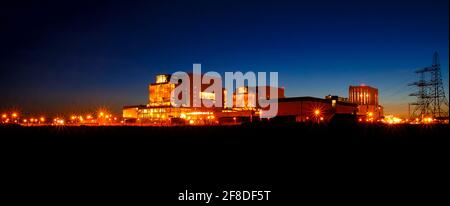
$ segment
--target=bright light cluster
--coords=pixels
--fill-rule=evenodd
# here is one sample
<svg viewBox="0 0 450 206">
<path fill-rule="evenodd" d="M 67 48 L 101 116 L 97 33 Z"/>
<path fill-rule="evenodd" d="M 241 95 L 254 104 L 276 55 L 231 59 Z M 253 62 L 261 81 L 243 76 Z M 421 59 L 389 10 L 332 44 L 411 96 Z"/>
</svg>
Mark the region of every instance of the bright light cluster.
<svg viewBox="0 0 450 206">
<path fill-rule="evenodd" d="M 381 121 L 388 124 L 396 124 L 405 123 L 403 122 L 405 121 L 400 118 L 396 117 L 392 115 L 388 115 Z"/>
</svg>

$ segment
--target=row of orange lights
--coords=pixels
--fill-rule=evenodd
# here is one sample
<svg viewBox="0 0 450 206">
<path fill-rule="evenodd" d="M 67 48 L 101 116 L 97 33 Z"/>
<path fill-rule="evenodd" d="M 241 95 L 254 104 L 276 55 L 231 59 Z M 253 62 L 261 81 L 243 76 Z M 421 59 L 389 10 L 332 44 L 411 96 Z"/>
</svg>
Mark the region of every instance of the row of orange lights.
<svg viewBox="0 0 450 206">
<path fill-rule="evenodd" d="M 117 120 L 117 117 L 115 117 L 111 114 L 109 114 L 105 112 L 101 111 L 102 112 L 99 112 L 97 116 L 97 120 L 101 119 L 105 119 L 110 121 L 115 120 Z M 70 119 L 73 121 L 79 121 L 83 122 L 85 120 L 91 120 L 93 121 L 94 119 L 92 115 L 89 114 L 85 116 L 86 117 L 79 115 L 81 116 L 73 115 L 72 115 Z"/>
<path fill-rule="evenodd" d="M 43 117 L 39 117 L 41 118 L 30 118 L 29 120 L 25 119 L 23 119 L 23 122 L 26 123 L 28 122 L 33 123 L 41 123 L 45 122 L 46 119 Z"/>
<path fill-rule="evenodd" d="M 12 122 L 18 123 L 17 122 L 19 121 L 17 120 L 19 116 L 18 113 L 14 112 L 10 114 L 11 115 L 5 114 L 5 113 L 1 115 L 2 121 L 2 122 L 6 123 L 9 123 L 10 121 L 9 115 L 11 118 L 12 118 Z M 22 122 L 25 123 L 41 123 L 45 122 L 45 117 L 39 117 L 41 118 L 36 118 L 22 119 Z"/>
<path fill-rule="evenodd" d="M 42 116 L 38 118 L 30 117 L 32 118 L 19 118 L 19 114 L 16 112 L 13 112 L 9 113 L 4 113 L 1 115 L 1 119 L 3 123 L 11 123 L 9 122 L 18 123 L 20 122 L 29 124 L 30 123 L 44 123 L 47 119 L 43 116 Z M 113 117 L 113 115 L 107 113 L 102 111 L 100 111 L 98 115 L 99 120 L 100 119 L 106 119 L 110 121 L 115 120 L 117 120 L 117 117 Z M 85 116 L 86 117 L 82 116 L 73 115 L 69 118 L 73 121 L 77 120 L 81 121 L 88 120 L 93 120 L 93 116 L 89 114 Z M 65 123 L 63 118 L 56 117 L 53 122 L 56 123 L 61 124 Z"/>
<path fill-rule="evenodd" d="M 18 116 L 19 115 L 15 112 L 11 113 L 11 115 L 12 118 L 17 118 Z M 8 116 L 7 114 L 2 114 L 2 118 L 4 119 L 9 117 Z"/>
<path fill-rule="evenodd" d="M 399 118 L 392 115 L 387 115 L 382 119 L 376 121 L 388 124 L 401 124 L 405 123 L 416 124 L 429 124 L 437 122 L 437 120 L 430 117 L 418 118 L 416 118 L 412 120 Z M 365 120 L 367 122 L 374 122 L 374 119 L 372 114 L 370 113 L 368 113 L 367 117 Z M 359 118 L 358 122 L 362 122 L 363 120 L 362 118 Z"/>
</svg>

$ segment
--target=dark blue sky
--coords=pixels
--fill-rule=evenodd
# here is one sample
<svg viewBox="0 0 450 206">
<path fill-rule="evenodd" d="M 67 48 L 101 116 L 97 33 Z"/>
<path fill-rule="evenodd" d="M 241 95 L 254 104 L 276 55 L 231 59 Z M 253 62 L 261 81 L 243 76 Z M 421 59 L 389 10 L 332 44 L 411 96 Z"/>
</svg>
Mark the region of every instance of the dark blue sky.
<svg viewBox="0 0 450 206">
<path fill-rule="evenodd" d="M 100 107 L 107 107 L 118 113 L 123 105 L 147 103 L 148 94 L 147 87 L 157 73 L 169 73 L 180 70 L 191 71 L 193 63 L 201 63 L 204 71 L 279 71 L 279 86 L 285 86 L 287 96 L 311 96 L 322 97 L 329 94 L 348 96 L 348 86 L 362 83 L 379 88 L 382 102 L 387 113 L 406 113 L 407 103 L 415 100 L 407 95 L 415 90 L 405 85 L 415 79 L 414 70 L 431 64 L 433 51 L 440 52 L 445 87 L 448 88 L 449 0 L 393 1 L 246 1 L 229 0 L 225 1 L 102 1 L 91 2 L 73 1 L 17 1 L 0 5 L 0 42 L 1 94 L 0 109 L 15 108 L 25 112 L 59 114 L 63 113 L 92 111 Z"/>
</svg>

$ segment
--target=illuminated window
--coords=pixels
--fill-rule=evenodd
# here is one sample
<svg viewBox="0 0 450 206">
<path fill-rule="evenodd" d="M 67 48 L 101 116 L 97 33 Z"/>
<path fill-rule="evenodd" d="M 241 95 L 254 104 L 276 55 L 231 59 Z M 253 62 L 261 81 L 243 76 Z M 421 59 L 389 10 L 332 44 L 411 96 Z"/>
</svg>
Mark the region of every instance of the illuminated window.
<svg viewBox="0 0 450 206">
<path fill-rule="evenodd" d="M 156 83 L 167 83 L 169 80 L 169 75 L 161 74 L 163 75 L 157 75 L 156 78 Z"/>
<path fill-rule="evenodd" d="M 215 94 L 210 92 L 200 92 L 201 99 L 214 100 L 215 100 Z"/>
<path fill-rule="evenodd" d="M 238 93 L 240 94 L 244 94 L 248 93 L 248 87 L 241 87 L 239 88 L 238 89 Z"/>
</svg>

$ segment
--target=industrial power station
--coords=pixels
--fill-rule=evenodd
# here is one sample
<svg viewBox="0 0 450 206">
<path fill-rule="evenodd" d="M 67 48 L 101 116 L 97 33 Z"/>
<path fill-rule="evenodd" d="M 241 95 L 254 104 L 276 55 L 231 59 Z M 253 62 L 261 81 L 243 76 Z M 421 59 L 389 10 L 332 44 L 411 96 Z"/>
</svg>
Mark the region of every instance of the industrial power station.
<svg viewBox="0 0 450 206">
<path fill-rule="evenodd" d="M 329 95 L 324 98 L 308 97 L 286 97 L 284 88 L 270 88 L 269 86 L 253 88 L 246 86 L 240 87 L 233 91 L 228 91 L 223 88 L 222 93 L 223 97 L 221 107 L 207 107 L 203 106 L 197 107 L 188 106 L 180 107 L 176 107 L 172 104 L 171 99 L 172 91 L 180 84 L 170 82 L 171 75 L 165 74 L 161 74 L 155 76 L 155 82 L 150 84 L 148 88 L 149 94 L 148 103 L 144 105 L 123 106 L 123 118 L 126 124 L 151 125 L 206 125 L 229 124 L 239 124 L 244 122 L 267 121 L 303 122 L 320 123 L 326 123 L 338 116 L 345 116 L 353 118 L 360 121 L 377 121 L 383 117 L 383 109 L 378 100 L 378 89 L 368 86 L 349 86 L 349 98 Z M 258 104 L 252 103 L 250 100 L 254 94 L 256 99 L 261 98 L 270 99 L 270 92 L 260 95 L 262 89 L 269 91 L 275 89 L 278 93 L 277 99 L 275 99 L 278 104 L 278 108 L 276 116 L 270 119 L 261 118 L 261 113 L 264 112 L 264 108 Z M 199 94 L 195 94 L 191 83 L 190 91 L 190 96 L 198 95 L 202 101 L 204 100 L 216 102 L 216 94 L 204 90 L 211 85 L 202 83 Z M 232 92 L 232 99 L 227 99 L 227 92 Z M 233 101 L 232 107 L 227 107 L 227 101 Z M 238 101 L 243 101 L 243 104 L 237 104 Z M 188 75 L 192 77 L 193 73 Z M 252 89 L 253 93 L 248 91 Z"/>
</svg>

